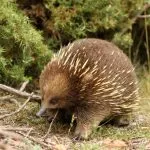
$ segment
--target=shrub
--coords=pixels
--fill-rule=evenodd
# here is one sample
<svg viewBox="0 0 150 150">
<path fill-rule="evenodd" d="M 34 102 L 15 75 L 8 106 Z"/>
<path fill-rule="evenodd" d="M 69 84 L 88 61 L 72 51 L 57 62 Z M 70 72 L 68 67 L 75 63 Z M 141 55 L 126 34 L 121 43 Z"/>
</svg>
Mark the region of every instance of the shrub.
<svg viewBox="0 0 150 150">
<path fill-rule="evenodd" d="M 49 51 L 47 46 L 43 43 L 43 37 L 42 37 L 40 32 L 36 31 L 30 23 L 29 19 L 16 7 L 15 3 L 13 3 L 7 0 L 1 0 L 0 11 L 0 82 L 15 84 L 28 79 L 32 79 L 32 77 L 36 77 L 40 74 L 39 73 L 43 66 L 51 56 L 51 51 Z"/>
</svg>

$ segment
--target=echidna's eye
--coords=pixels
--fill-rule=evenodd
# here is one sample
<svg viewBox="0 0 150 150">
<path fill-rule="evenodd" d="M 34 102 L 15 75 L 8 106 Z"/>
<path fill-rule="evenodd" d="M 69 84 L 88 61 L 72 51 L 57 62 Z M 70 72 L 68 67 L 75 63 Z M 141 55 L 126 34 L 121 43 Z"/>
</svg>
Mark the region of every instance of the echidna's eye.
<svg viewBox="0 0 150 150">
<path fill-rule="evenodd" d="M 53 98 L 48 102 L 53 105 L 57 104 L 59 99 L 56 97 Z"/>
</svg>

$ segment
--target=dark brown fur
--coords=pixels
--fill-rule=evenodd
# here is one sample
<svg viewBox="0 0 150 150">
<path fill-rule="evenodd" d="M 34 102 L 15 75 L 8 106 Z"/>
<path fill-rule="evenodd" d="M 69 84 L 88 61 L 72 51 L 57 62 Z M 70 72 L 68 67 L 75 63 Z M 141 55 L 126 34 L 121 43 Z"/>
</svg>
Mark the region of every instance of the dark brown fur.
<svg viewBox="0 0 150 150">
<path fill-rule="evenodd" d="M 77 119 L 77 125 L 76 129 L 75 134 L 82 138 L 86 138 L 91 134 L 92 128 L 97 126 L 101 121 L 110 116 L 119 116 L 119 118 L 126 115 L 131 112 L 137 103 L 138 95 L 137 85 L 136 80 L 136 76 L 132 65 L 130 61 L 124 53 L 120 50 L 113 44 L 103 40 L 95 39 L 82 39 L 74 42 L 61 50 L 57 56 L 52 59 L 47 65 L 41 74 L 40 79 L 40 86 L 42 97 L 43 95 L 42 105 L 46 110 L 46 108 L 53 109 L 65 109 L 72 110 Z"/>
</svg>

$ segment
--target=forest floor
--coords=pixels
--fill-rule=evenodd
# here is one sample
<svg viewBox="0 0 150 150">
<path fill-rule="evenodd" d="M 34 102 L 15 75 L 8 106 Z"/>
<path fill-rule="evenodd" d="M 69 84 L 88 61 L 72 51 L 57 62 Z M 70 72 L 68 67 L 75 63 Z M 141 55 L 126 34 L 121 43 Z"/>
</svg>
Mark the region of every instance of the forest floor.
<svg viewBox="0 0 150 150">
<path fill-rule="evenodd" d="M 50 124 L 46 118 L 37 118 L 35 115 L 39 108 L 39 104 L 35 102 L 28 102 L 22 110 L 14 115 L 9 116 L 4 118 L 0 120 L 0 150 L 41 150 L 45 149 L 60 150 L 150 150 L 150 89 L 150 75 L 145 73 L 139 83 L 140 89 L 141 100 L 140 101 L 140 110 L 136 113 L 135 120 L 129 126 L 120 128 L 109 125 L 103 125 L 97 130 L 93 133 L 88 141 L 76 141 L 72 140 L 73 138 L 73 131 L 69 132 L 70 126 L 69 124 L 66 124 L 55 122 L 52 124 L 51 130 L 47 137 L 43 138 L 43 137 L 47 132 Z M 10 99 L 4 101 L 0 100 L 0 117 L 5 114 L 8 114 L 15 111 L 21 105 L 25 102 L 25 99 L 16 96 Z M 5 93 L 1 91 L 0 93 L 0 97 L 11 93 Z"/>
</svg>

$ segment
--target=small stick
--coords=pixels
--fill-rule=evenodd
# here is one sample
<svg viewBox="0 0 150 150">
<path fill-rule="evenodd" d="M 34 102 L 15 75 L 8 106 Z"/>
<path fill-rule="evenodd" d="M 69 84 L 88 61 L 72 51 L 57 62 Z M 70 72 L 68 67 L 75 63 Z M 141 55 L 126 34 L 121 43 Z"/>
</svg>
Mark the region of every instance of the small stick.
<svg viewBox="0 0 150 150">
<path fill-rule="evenodd" d="M 54 136 L 54 138 L 59 145 L 60 143 L 60 142 L 56 136 Z"/>
<path fill-rule="evenodd" d="M 14 96 L 8 95 L 6 96 L 4 96 L 0 97 L 0 101 L 5 100 L 7 100 L 13 97 Z"/>
<path fill-rule="evenodd" d="M 70 126 L 68 131 L 68 135 L 69 135 L 71 130 L 73 126 L 73 124 L 76 118 L 74 114 L 73 114 L 71 119 Z"/>
<path fill-rule="evenodd" d="M 10 132 L 6 131 L 3 131 L 1 128 L 0 130 L 0 135 L 1 135 L 9 137 L 20 140 L 24 139 L 21 137 L 23 136 L 18 135 L 20 134 L 15 133 L 8 131 Z"/>
<path fill-rule="evenodd" d="M 32 130 L 32 128 L 28 128 L 14 127 L 10 127 L 0 126 L 1 131 L 2 130 L 11 131 L 25 131 Z"/>
<path fill-rule="evenodd" d="M 26 137 L 27 138 L 30 134 L 33 129 L 31 127 L 30 130 L 27 132 Z"/>
<path fill-rule="evenodd" d="M 23 92 L 29 82 L 28 80 L 24 82 L 21 87 L 19 91 Z"/>
<path fill-rule="evenodd" d="M 142 19 L 146 18 L 150 18 L 150 15 L 139 15 L 138 18 L 144 18 Z"/>
<path fill-rule="evenodd" d="M 39 140 L 34 138 L 35 137 L 30 136 L 26 137 L 26 134 L 25 134 L 21 132 L 14 133 L 12 132 L 4 131 L 0 129 L 0 135 L 7 136 L 5 137 L 10 137 L 14 139 L 22 141 L 23 139 L 24 141 L 24 136 L 27 140 L 28 139 L 39 144 L 43 146 L 48 147 L 52 149 L 53 149 L 55 145 L 52 143 L 47 144 Z"/>
<path fill-rule="evenodd" d="M 41 145 L 47 147 L 52 148 L 54 144 L 53 143 L 47 144 L 39 140 L 34 138 L 35 137 L 30 136 L 26 137 L 26 134 L 25 134 L 21 132 L 17 132 L 22 135 L 28 139 Z M 51 144 L 51 145 L 50 146 L 50 144 Z"/>
<path fill-rule="evenodd" d="M 148 98 L 139 98 L 142 100 L 150 100 L 150 97 L 146 97 Z"/>
<path fill-rule="evenodd" d="M 24 104 L 20 106 L 17 110 L 9 114 L 2 115 L 1 114 L 0 119 L 2 119 L 6 117 L 11 116 L 18 113 L 19 112 L 23 109 L 30 100 L 32 96 L 32 92 L 31 94 L 28 98 L 24 103 Z"/>
<path fill-rule="evenodd" d="M 26 98 L 31 96 L 31 94 L 26 92 L 23 92 L 8 86 L 1 84 L 0 85 L 0 89 L 1 89 L 5 91 L 10 92 L 10 93 L 18 95 Z M 33 94 L 31 98 L 31 99 L 39 101 L 39 100 L 42 98 L 38 95 Z"/>
<path fill-rule="evenodd" d="M 59 110 L 57 110 L 57 113 L 56 111 L 55 115 L 50 124 L 47 132 L 42 138 L 46 139 L 45 138 L 47 137 L 51 130 L 51 128 L 57 115 Z"/>
</svg>

